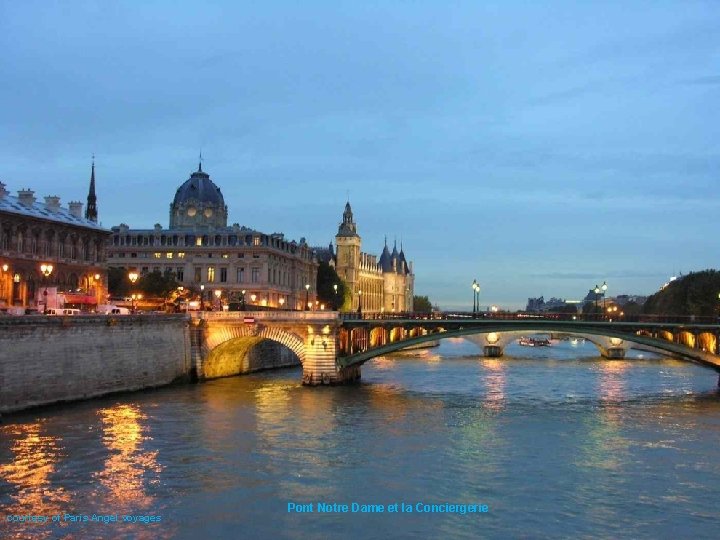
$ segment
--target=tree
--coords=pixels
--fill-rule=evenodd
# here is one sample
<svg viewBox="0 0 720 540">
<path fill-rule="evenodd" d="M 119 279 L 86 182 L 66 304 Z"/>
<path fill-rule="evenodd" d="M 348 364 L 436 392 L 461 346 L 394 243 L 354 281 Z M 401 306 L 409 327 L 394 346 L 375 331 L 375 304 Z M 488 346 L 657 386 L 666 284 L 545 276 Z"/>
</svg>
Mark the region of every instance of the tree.
<svg viewBox="0 0 720 540">
<path fill-rule="evenodd" d="M 327 262 L 320 262 L 318 269 L 316 286 L 317 296 L 320 301 L 334 310 L 347 310 L 351 304 L 351 292 L 343 280 L 338 275 L 334 267 Z M 334 286 L 337 285 L 337 293 Z"/>
<path fill-rule="evenodd" d="M 432 310 L 432 305 L 430 300 L 428 296 L 414 296 L 413 301 L 413 309 L 415 312 L 426 313 L 430 313 Z"/>
<path fill-rule="evenodd" d="M 582 313 L 586 315 L 590 314 L 599 315 L 603 313 L 601 306 L 595 302 L 586 302 L 582 308 Z"/>
<path fill-rule="evenodd" d="M 113 297 L 117 297 L 124 298 L 130 296 L 130 283 L 125 269 L 121 268 L 112 268 L 108 268 L 108 292 Z"/>
<path fill-rule="evenodd" d="M 649 297 L 643 307 L 643 312 L 647 314 L 686 316 L 692 315 L 701 316 L 717 316 L 720 305 L 718 295 L 720 291 L 720 272 L 716 270 L 708 270 L 691 273 L 670 283 L 659 291 Z"/>
<path fill-rule="evenodd" d="M 175 274 L 168 269 L 163 275 L 160 271 L 156 270 L 152 272 L 144 275 L 138 280 L 137 287 L 146 297 L 163 298 L 167 298 L 171 292 L 175 291 L 179 285 L 175 278 Z"/>
</svg>

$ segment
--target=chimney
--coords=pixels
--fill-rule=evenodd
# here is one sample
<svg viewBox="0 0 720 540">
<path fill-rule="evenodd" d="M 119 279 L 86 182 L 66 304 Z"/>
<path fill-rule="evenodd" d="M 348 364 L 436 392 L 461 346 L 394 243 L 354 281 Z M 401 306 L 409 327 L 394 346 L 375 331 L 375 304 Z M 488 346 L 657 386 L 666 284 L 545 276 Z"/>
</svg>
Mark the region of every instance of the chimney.
<svg viewBox="0 0 720 540">
<path fill-rule="evenodd" d="M 3 182 L 0 182 L 0 199 L 2 199 L 9 193 L 6 189 L 5 190 L 6 186 Z"/>
<path fill-rule="evenodd" d="M 71 201 L 69 204 L 69 211 L 71 215 L 78 218 L 82 218 L 82 213 L 83 203 L 82 203 L 78 201 Z"/>
<path fill-rule="evenodd" d="M 45 196 L 45 205 L 47 209 L 53 212 L 57 212 L 60 208 L 60 198 L 57 196 Z"/>
<path fill-rule="evenodd" d="M 31 206 L 35 203 L 34 191 L 27 189 L 23 190 L 18 190 L 18 198 L 20 203 L 26 206 Z"/>
</svg>

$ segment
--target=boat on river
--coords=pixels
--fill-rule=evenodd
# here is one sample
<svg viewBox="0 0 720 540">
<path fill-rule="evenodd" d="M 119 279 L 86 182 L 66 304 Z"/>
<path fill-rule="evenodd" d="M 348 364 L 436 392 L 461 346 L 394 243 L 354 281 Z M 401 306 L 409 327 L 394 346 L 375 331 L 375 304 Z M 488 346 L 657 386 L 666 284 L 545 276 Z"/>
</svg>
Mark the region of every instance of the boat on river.
<svg viewBox="0 0 720 540">
<path fill-rule="evenodd" d="M 551 344 L 550 340 L 543 338 L 535 338 L 522 336 L 518 341 L 519 345 L 524 346 L 534 347 L 545 346 L 550 346 Z"/>
</svg>

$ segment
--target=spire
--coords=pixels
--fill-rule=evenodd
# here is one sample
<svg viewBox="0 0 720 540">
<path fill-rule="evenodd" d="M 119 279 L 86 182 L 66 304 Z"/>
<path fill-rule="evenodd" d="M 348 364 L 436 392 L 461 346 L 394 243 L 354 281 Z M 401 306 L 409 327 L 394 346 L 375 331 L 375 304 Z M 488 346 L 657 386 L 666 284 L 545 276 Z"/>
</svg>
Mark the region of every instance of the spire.
<svg viewBox="0 0 720 540">
<path fill-rule="evenodd" d="M 97 200 L 95 190 L 95 174 L 94 153 L 92 157 L 91 176 L 88 197 L 87 198 L 87 205 L 85 214 L 85 218 L 93 222 L 97 222 Z"/>
<path fill-rule="evenodd" d="M 198 172 L 202 172 L 202 151 L 200 151 L 199 157 L 199 161 Z"/>
</svg>

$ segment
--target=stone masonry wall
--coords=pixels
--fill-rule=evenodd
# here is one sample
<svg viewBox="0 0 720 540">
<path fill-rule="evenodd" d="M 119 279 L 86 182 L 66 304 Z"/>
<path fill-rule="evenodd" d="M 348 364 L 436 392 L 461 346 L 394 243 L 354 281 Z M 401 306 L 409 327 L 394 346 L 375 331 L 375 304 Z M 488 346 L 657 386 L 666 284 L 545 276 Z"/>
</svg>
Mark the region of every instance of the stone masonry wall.
<svg viewBox="0 0 720 540">
<path fill-rule="evenodd" d="M 15 411 L 33 406 L 92 397 L 114 392 L 136 390 L 163 385 L 190 377 L 191 366 L 188 321 L 184 315 L 149 315 L 112 317 L 94 315 L 61 317 L 4 317 L 0 319 L 0 413 Z"/>
</svg>

